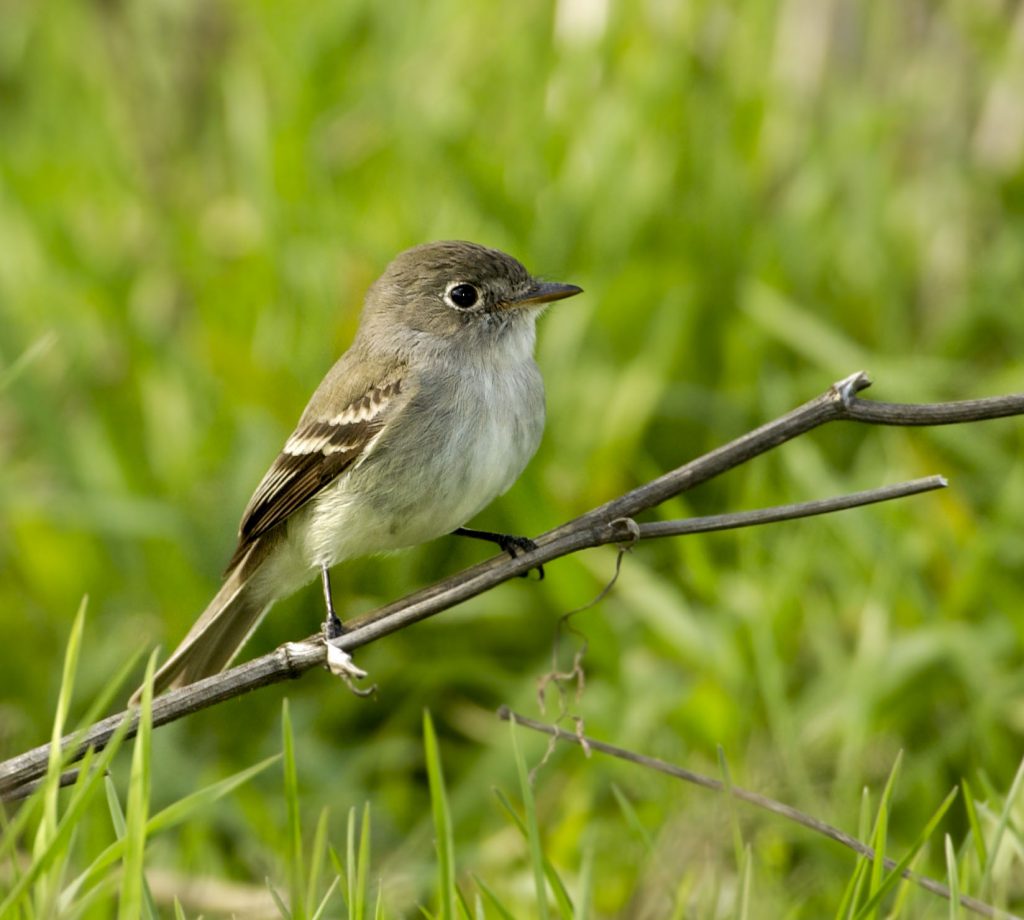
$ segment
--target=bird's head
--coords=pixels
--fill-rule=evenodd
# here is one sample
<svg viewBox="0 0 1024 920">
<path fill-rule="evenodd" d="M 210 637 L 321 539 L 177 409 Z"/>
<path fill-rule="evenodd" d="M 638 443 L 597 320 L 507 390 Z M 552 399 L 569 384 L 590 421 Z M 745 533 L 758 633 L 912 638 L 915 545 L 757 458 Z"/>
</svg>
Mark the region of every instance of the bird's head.
<svg viewBox="0 0 1024 920">
<path fill-rule="evenodd" d="M 517 330 L 532 332 L 536 316 L 548 303 L 576 295 L 582 290 L 575 285 L 543 281 L 534 278 L 519 261 L 500 251 L 465 241 L 442 241 L 424 244 L 402 252 L 390 264 L 368 292 L 361 330 L 365 334 L 371 330 L 375 339 L 388 330 L 408 330 L 415 337 L 463 342 L 480 341 L 485 344 Z"/>
</svg>

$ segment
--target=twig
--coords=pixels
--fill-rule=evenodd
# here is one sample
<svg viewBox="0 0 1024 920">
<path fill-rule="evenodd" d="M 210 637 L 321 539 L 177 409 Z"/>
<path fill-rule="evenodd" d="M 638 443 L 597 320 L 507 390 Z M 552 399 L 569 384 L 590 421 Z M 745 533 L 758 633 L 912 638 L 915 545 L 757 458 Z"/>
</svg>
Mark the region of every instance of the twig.
<svg viewBox="0 0 1024 920">
<path fill-rule="evenodd" d="M 44 784 L 43 778 L 21 785 L 4 793 L 1 799 L 5 802 L 22 800 L 30 796 Z M 77 768 L 62 772 L 58 780 L 58 788 L 68 788 L 79 780 L 80 772 Z"/>
<path fill-rule="evenodd" d="M 871 384 L 866 374 L 858 372 L 833 385 L 824 393 L 783 416 L 536 538 L 537 549 L 512 559 L 503 554 L 469 568 L 410 595 L 347 622 L 347 632 L 335 642 L 347 652 L 441 612 L 543 564 L 578 551 L 631 538 L 632 517 L 819 426 L 832 421 L 914 425 L 947 424 L 1024 414 L 1024 394 L 942 404 L 910 405 L 863 402 L 855 394 Z M 153 725 L 158 726 L 267 685 L 294 678 L 325 661 L 325 648 L 318 636 L 296 643 L 287 643 L 267 655 L 157 698 L 153 704 Z M 639 524 L 640 536 L 649 538 L 782 520 L 899 496 L 875 491 L 826 501 L 837 504 L 825 508 L 817 503 L 758 511 L 686 521 Z M 45 773 L 49 745 L 44 745 L 0 763 L 0 797 Z M 89 747 L 102 748 L 124 717 L 123 713 L 109 717 L 80 733 L 62 739 L 62 746 L 74 746 L 79 754 Z M 939 476 L 892 488 L 911 494 L 944 485 Z"/>
<path fill-rule="evenodd" d="M 821 499 L 748 511 L 705 516 L 686 519 L 637 524 L 636 539 L 644 539 L 702 533 L 760 525 L 820 515 L 910 496 L 947 487 L 949 482 L 942 476 L 936 475 L 827 499 Z"/>
<path fill-rule="evenodd" d="M 714 791 L 728 792 L 737 799 L 785 818 L 848 848 L 869 860 L 875 860 L 876 854 L 873 848 L 839 829 L 788 805 L 734 785 L 728 787 L 721 781 L 667 762 L 599 741 L 589 736 L 563 730 L 557 726 L 531 719 L 502 706 L 498 711 L 499 718 L 551 737 L 557 741 L 578 745 L 586 751 L 597 751 Z M 1004 920 L 1023 920 L 1016 915 L 1000 910 L 967 895 L 960 895 L 959 902 L 962 906 L 982 916 Z M 936 880 L 904 868 L 900 876 L 949 901 L 951 893 L 948 887 Z M 885 856 L 883 862 L 886 869 L 891 872 L 897 868 L 897 861 Z"/>
</svg>

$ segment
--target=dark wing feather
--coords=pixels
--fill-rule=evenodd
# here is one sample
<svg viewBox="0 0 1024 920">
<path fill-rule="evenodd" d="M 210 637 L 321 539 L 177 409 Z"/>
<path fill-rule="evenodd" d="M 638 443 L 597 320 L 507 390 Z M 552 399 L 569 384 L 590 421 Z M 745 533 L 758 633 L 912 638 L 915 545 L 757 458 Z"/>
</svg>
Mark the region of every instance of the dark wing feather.
<svg viewBox="0 0 1024 920">
<path fill-rule="evenodd" d="M 393 414 L 391 409 L 401 391 L 401 381 L 396 381 L 370 390 L 332 418 L 306 422 L 293 433 L 250 499 L 240 524 L 238 545 L 227 569 L 228 573 L 241 562 L 254 542 L 305 504 L 342 473 L 361 460 Z"/>
</svg>

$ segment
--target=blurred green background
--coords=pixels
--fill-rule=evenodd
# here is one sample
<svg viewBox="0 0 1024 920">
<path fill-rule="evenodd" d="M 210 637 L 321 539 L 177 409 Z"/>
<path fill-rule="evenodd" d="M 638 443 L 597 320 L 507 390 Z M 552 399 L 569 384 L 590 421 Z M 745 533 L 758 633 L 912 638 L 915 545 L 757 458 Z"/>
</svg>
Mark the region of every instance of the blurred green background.
<svg viewBox="0 0 1024 920">
<path fill-rule="evenodd" d="M 80 598 L 90 596 L 79 697 L 82 709 L 130 654 L 175 644 L 216 589 L 243 506 L 321 376 L 353 336 L 364 290 L 397 251 L 428 239 L 467 238 L 510 251 L 537 274 L 582 285 L 586 296 L 555 306 L 541 321 L 538 356 L 547 384 L 549 425 L 540 451 L 517 486 L 476 520 L 477 526 L 534 535 L 789 409 L 861 367 L 877 381 L 868 396 L 910 403 L 1024 391 L 1024 5 L 989 0 L 883 3 L 840 0 L 455 3 L 245 3 L 232 0 L 6 0 L 0 41 L 0 750 L 6 757 L 45 740 L 59 684 L 61 650 Z M 950 476 L 950 491 L 827 518 L 641 546 L 627 557 L 613 593 L 573 622 L 587 638 L 585 691 L 573 708 L 593 736 L 715 774 L 720 744 L 734 780 L 855 832 L 863 788 L 876 798 L 899 750 L 905 757 L 889 834 L 897 857 L 962 777 L 998 812 L 1024 753 L 1024 436 L 1013 419 L 948 429 L 886 430 L 842 425 L 817 431 L 661 509 L 665 518 L 812 498 L 938 472 Z M 451 791 L 461 881 L 474 873 L 530 917 L 528 852 L 494 801 L 493 788 L 516 789 L 507 730 L 493 715 L 501 702 L 536 715 L 536 681 L 548 669 L 557 616 L 589 601 L 612 574 L 616 552 L 604 548 L 550 565 L 545 582 L 518 581 L 359 652 L 381 691 L 375 702 L 358 701 L 318 671 L 159 730 L 154 740 L 154 808 L 280 749 L 281 698 L 292 701 L 303 810 L 332 809 L 331 836 L 342 839 L 345 809 L 373 803 L 375 866 L 392 916 L 409 915 L 425 898 L 434 857 L 419 727 L 424 706 L 434 714 Z M 737 877 L 728 811 L 709 794 L 565 748 L 540 769 L 536 789 L 548 856 L 570 880 L 591 851 L 597 915 L 666 916 L 674 901 L 701 916 L 729 915 Z M 186 829 L 150 842 L 151 867 L 260 885 L 282 873 L 277 857 L 285 820 L 278 775 L 265 774 Z M 831 916 L 854 866 L 851 855 L 777 819 L 742 810 L 760 916 Z M 334 592 L 349 613 L 389 600 L 488 555 L 486 547 L 443 539 L 411 552 L 340 567 Z M 251 656 L 312 631 L 322 612 L 315 587 L 277 607 L 245 651 Z M 992 898 L 1024 905 L 1017 805 Z M 915 893 L 905 916 L 950 916 L 941 901 Z M 959 847 L 969 827 L 960 805 L 940 827 Z M 945 875 L 939 837 L 919 868 Z M 649 841 L 616 805 L 615 788 L 633 805 Z M 543 740 L 523 738 L 529 761 L 539 761 Z"/>
</svg>

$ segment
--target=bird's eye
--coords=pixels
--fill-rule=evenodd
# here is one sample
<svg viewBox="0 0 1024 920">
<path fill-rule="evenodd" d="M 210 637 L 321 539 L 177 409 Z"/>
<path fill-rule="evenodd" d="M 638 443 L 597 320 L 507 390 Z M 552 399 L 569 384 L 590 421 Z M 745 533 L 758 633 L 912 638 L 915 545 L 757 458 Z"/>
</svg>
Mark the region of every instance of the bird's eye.
<svg viewBox="0 0 1024 920">
<path fill-rule="evenodd" d="M 456 283 L 450 287 L 446 293 L 445 299 L 450 305 L 459 309 L 467 309 L 476 304 L 479 298 L 479 291 L 474 285 L 467 283 Z"/>
</svg>

